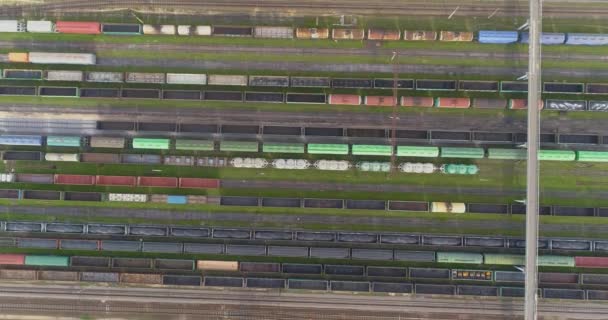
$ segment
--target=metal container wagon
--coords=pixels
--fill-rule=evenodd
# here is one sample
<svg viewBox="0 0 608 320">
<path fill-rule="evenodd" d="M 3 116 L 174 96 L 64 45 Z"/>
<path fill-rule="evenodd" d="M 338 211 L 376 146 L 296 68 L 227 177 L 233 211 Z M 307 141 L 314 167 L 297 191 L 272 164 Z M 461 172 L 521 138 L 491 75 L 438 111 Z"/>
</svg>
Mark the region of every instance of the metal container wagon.
<svg viewBox="0 0 608 320">
<path fill-rule="evenodd" d="M 569 150 L 553 150 L 541 149 L 538 153 L 538 160 L 545 161 L 576 161 L 576 155 L 575 151 Z"/>
<path fill-rule="evenodd" d="M 79 154 L 75 153 L 46 153 L 45 156 L 45 161 L 64 162 L 79 162 L 80 160 Z"/>
<path fill-rule="evenodd" d="M 469 42 L 473 41 L 474 36 L 473 32 L 461 32 L 445 31 L 441 31 L 440 34 L 439 39 L 440 41 L 459 42 Z"/>
<path fill-rule="evenodd" d="M 23 254 L 0 254 L 0 265 L 24 265 L 25 261 L 25 255 Z"/>
<path fill-rule="evenodd" d="M 297 28 L 296 31 L 296 37 L 299 39 L 328 39 L 329 37 L 329 29 L 325 28 Z"/>
<path fill-rule="evenodd" d="M 134 149 L 150 149 L 163 150 L 167 150 L 169 149 L 170 141 L 169 139 L 155 138 L 134 138 L 132 144 Z"/>
<path fill-rule="evenodd" d="M 561 267 L 574 267 L 575 265 L 575 258 L 573 257 L 568 256 L 548 255 L 540 255 L 538 258 L 538 266 Z"/>
<path fill-rule="evenodd" d="M 101 34 L 101 24 L 97 22 L 91 22 L 69 21 L 57 21 L 55 28 L 56 32 L 60 33 L 73 34 Z"/>
<path fill-rule="evenodd" d="M 83 81 L 84 77 L 83 71 L 61 70 L 49 70 L 44 72 L 44 79 L 48 81 L 70 81 L 79 82 Z"/>
<path fill-rule="evenodd" d="M 8 55 L 8 61 L 12 63 L 29 63 L 29 55 L 28 53 L 16 52 L 9 52 Z"/>
<path fill-rule="evenodd" d="M 156 25 L 144 24 L 142 28 L 144 36 L 145 35 L 175 35 L 176 33 L 176 29 L 175 25 Z"/>
<path fill-rule="evenodd" d="M 363 29 L 332 29 L 332 39 L 337 40 L 361 40 L 365 39 L 365 30 Z"/>
<path fill-rule="evenodd" d="M 46 142 L 47 146 L 52 147 L 80 147 L 81 145 L 81 137 L 79 136 L 47 136 Z"/>
<path fill-rule="evenodd" d="M 209 75 L 208 82 L 209 85 L 230 86 L 248 86 L 248 77 L 245 75 Z"/>
<path fill-rule="evenodd" d="M 492 109 L 505 109 L 507 105 L 507 100 L 505 99 L 493 98 L 474 98 L 473 101 L 472 106 L 473 108 Z"/>
<path fill-rule="evenodd" d="M 349 144 L 327 144 L 309 143 L 307 146 L 307 152 L 310 154 L 322 154 L 343 155 L 349 155 Z"/>
<path fill-rule="evenodd" d="M 400 102 L 401 106 L 408 107 L 428 107 L 426 108 L 433 107 L 435 104 L 435 99 L 431 97 L 408 97 L 402 96 Z"/>
<path fill-rule="evenodd" d="M 259 38 L 273 38 L 290 39 L 294 39 L 294 32 L 293 28 L 289 27 L 278 27 L 262 26 L 254 27 L 254 37 Z"/>
<path fill-rule="evenodd" d="M 508 104 L 509 108 L 514 110 L 527 109 L 528 105 L 528 103 L 527 99 L 510 99 Z M 544 106 L 544 101 L 540 100 L 539 103 L 539 109 L 543 110 Z"/>
<path fill-rule="evenodd" d="M 468 264 L 476 264 L 480 265 L 483 264 L 483 255 L 479 253 L 452 252 L 437 252 L 436 254 L 438 263 L 445 263 Z"/>
<path fill-rule="evenodd" d="M 215 147 L 215 144 L 213 140 L 202 140 L 182 139 L 176 139 L 176 150 L 181 150 L 204 151 L 214 151 Z"/>
<path fill-rule="evenodd" d="M 608 34 L 597 34 L 575 33 L 567 33 L 565 44 L 570 45 L 587 45 L 591 46 L 604 45 L 608 45 Z"/>
<path fill-rule="evenodd" d="M 202 271 L 239 271 L 239 265 L 238 261 L 228 261 L 206 260 L 197 260 L 196 267 L 197 270 Z"/>
<path fill-rule="evenodd" d="M 55 32 L 55 27 L 52 21 L 44 21 L 28 20 L 27 23 L 26 28 L 27 32 L 36 33 L 51 33 Z"/>
<path fill-rule="evenodd" d="M 401 34 L 399 30 L 395 30 L 375 29 L 368 29 L 368 40 L 400 40 L 401 36 Z"/>
<path fill-rule="evenodd" d="M 113 193 L 109 193 L 108 196 L 108 201 L 117 202 L 147 202 L 148 200 L 148 195 L 144 194 L 127 194 Z"/>
<path fill-rule="evenodd" d="M 480 159 L 484 158 L 485 152 L 483 148 L 453 147 L 441 147 L 440 150 L 441 150 L 440 155 L 443 158 L 457 158 L 476 159 Z"/>
<path fill-rule="evenodd" d="M 206 74 L 200 74 L 178 73 L 166 73 L 166 84 L 177 84 L 200 85 L 207 85 L 207 78 Z"/>
<path fill-rule="evenodd" d="M 86 76 L 85 81 L 90 82 L 95 82 L 116 83 L 120 83 L 124 82 L 124 73 L 120 72 L 108 72 L 94 71 L 86 72 Z"/>
<path fill-rule="evenodd" d="M 365 105 L 374 106 L 393 106 L 397 103 L 395 97 L 391 96 L 365 96 L 364 99 L 364 103 Z"/>
<path fill-rule="evenodd" d="M 165 84 L 165 73 L 151 73 L 131 72 L 127 72 L 125 77 L 127 83 L 144 83 Z"/>
<path fill-rule="evenodd" d="M 372 145 L 352 144 L 352 155 L 358 155 L 381 156 L 391 156 L 393 151 L 392 146 L 388 145 Z"/>
<path fill-rule="evenodd" d="M 201 36 L 211 36 L 212 34 L 212 27 L 209 25 L 197 25 L 195 28 L 194 35 Z"/>
<path fill-rule="evenodd" d="M 280 87 L 289 87 L 289 76 L 260 76 L 250 75 L 249 78 L 249 86 L 259 86 Z"/>
<path fill-rule="evenodd" d="M 259 152 L 259 143 L 256 141 L 220 141 L 220 151 L 225 152 Z"/>
<path fill-rule="evenodd" d="M 104 23 L 102 26 L 102 33 L 112 35 L 138 35 L 142 33 L 142 26 L 139 24 L 123 24 Z"/>
<path fill-rule="evenodd" d="M 547 33 L 543 32 L 540 39 L 540 43 L 544 45 L 553 45 L 564 44 L 566 40 L 566 34 L 564 33 Z M 521 40 L 520 38 L 521 43 L 525 43 L 525 44 L 529 43 L 529 33 L 525 32 L 521 34 Z"/>
<path fill-rule="evenodd" d="M 576 151 L 577 158 L 576 159 L 577 161 L 586 162 L 608 162 L 608 152 L 602 151 Z"/>
<path fill-rule="evenodd" d="M 284 153 L 305 154 L 305 145 L 301 143 L 282 143 L 264 142 L 262 147 L 262 151 L 266 153 Z"/>
<path fill-rule="evenodd" d="M 485 30 L 481 30 L 478 35 L 480 36 L 478 40 L 480 43 L 503 44 L 517 43 L 519 39 L 519 35 L 517 31 L 499 31 Z"/>
<path fill-rule="evenodd" d="M 576 267 L 585 268 L 608 268 L 608 257 L 590 257 L 576 256 L 575 259 L 575 265 Z M 0 264 L 2 264 L 1 261 Z"/>
<path fill-rule="evenodd" d="M 212 34 L 213 36 L 236 37 L 253 37 L 253 27 L 227 26 L 213 26 Z"/>
<path fill-rule="evenodd" d="M 434 158 L 439 157 L 439 147 L 419 146 L 397 146 L 397 157 L 417 157 Z"/>
<path fill-rule="evenodd" d="M 96 65 L 96 58 L 95 54 L 85 53 L 65 53 L 43 52 L 29 52 L 29 62 L 36 64 L 59 64 L 82 65 Z"/>
<path fill-rule="evenodd" d="M 404 40 L 409 41 L 433 41 L 437 40 L 437 32 L 431 31 L 426 31 L 414 30 L 412 31 L 404 30 Z"/>
<path fill-rule="evenodd" d="M 0 20 L 0 32 L 25 32 L 26 30 L 26 26 L 24 22 L 23 21 L 15 20 Z"/>
<path fill-rule="evenodd" d="M 25 265 L 32 266 L 47 266 L 68 267 L 69 265 L 69 257 L 65 256 L 45 255 L 25 255 Z"/>
<path fill-rule="evenodd" d="M 431 212 L 438 213 L 465 213 L 466 211 L 466 206 L 464 203 L 450 202 L 432 202 L 431 205 Z"/>
<path fill-rule="evenodd" d="M 511 160 L 523 160 L 527 159 L 527 153 L 525 149 L 517 149 L 495 148 L 487 148 L 488 155 L 488 159 Z"/>
<path fill-rule="evenodd" d="M 177 34 L 180 36 L 189 36 L 194 34 L 195 32 L 195 27 L 190 25 L 178 25 L 177 28 Z"/>
<path fill-rule="evenodd" d="M 42 146 L 42 136 L 28 135 L 2 135 L 0 138 L 0 145 L 28 146 Z"/>
<path fill-rule="evenodd" d="M 125 144 L 125 139 L 121 137 L 108 137 L 92 136 L 89 141 L 89 145 L 93 148 L 113 148 L 120 149 L 124 148 Z"/>
<path fill-rule="evenodd" d="M 523 255 L 505 254 L 498 254 L 484 253 L 484 264 L 491 265 L 525 265 L 525 258 Z"/>
<path fill-rule="evenodd" d="M 469 98 L 447 98 L 443 97 L 445 98 L 437 98 L 436 101 L 436 106 L 439 108 L 469 108 L 471 104 L 471 99 Z"/>
<path fill-rule="evenodd" d="M 330 94 L 328 99 L 328 103 L 330 104 L 343 105 L 360 105 L 362 101 L 362 100 L 361 96 L 357 95 L 339 94 Z"/>
</svg>

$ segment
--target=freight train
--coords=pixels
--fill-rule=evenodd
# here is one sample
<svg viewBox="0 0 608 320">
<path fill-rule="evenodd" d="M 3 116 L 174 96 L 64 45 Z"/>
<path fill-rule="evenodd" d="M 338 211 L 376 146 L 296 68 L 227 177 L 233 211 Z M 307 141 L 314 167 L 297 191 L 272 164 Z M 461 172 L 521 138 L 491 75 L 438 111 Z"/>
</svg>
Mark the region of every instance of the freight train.
<svg viewBox="0 0 608 320">
<path fill-rule="evenodd" d="M 0 145 L 8 146 L 59 147 L 114 149 L 122 149 L 130 147 L 137 150 L 173 150 L 187 151 L 257 153 L 336 155 L 371 156 L 390 156 L 394 154 L 399 157 L 418 158 L 492 159 L 501 160 L 526 160 L 526 149 L 500 148 L 416 146 L 409 146 L 399 145 L 394 149 L 389 145 L 301 143 L 282 143 L 250 141 L 236 141 L 224 140 L 217 143 L 212 140 L 153 138 L 141 138 L 137 137 L 130 140 L 120 137 L 43 136 L 23 135 L 0 135 Z M 539 160 L 547 161 L 608 162 L 608 151 L 563 150 L 541 149 L 539 153 Z M 49 161 L 76 161 L 106 163 L 121 163 L 121 155 L 109 153 L 76 153 L 60 154 L 50 153 Z M 141 155 L 141 163 L 158 164 L 162 163 L 171 164 L 176 156 L 146 155 Z M 195 161 L 193 157 L 183 156 L 181 163 L 172 163 L 178 165 L 195 165 L 200 161 Z M 12 160 L 4 154 L 3 160 Z M 227 159 L 223 158 L 223 165 L 227 165 Z M 60 160 L 59 155 L 64 155 Z"/>
<path fill-rule="evenodd" d="M 524 274 L 518 271 L 493 271 L 489 270 L 367 266 L 362 265 L 298 264 L 293 263 L 249 262 L 206 260 L 191 260 L 74 256 L 47 256 L 12 254 L 0 256 L 0 279 L 10 279 L 52 281 L 72 281 L 150 285 L 168 285 L 222 287 L 243 287 L 261 289 L 303 289 L 310 290 L 391 293 L 497 296 L 523 296 L 523 288 L 518 286 L 524 281 Z M 580 286 L 605 285 L 606 277 L 601 274 L 553 273 L 541 272 L 539 276 L 539 284 L 548 286 L 541 291 L 544 298 L 608 300 L 608 292 L 595 289 L 581 290 Z M 340 276 L 361 277 L 371 277 L 355 281 L 339 280 Z M 475 281 L 476 285 L 460 283 L 455 286 L 452 281 Z M 307 279 L 297 278 L 306 275 Z M 503 286 L 494 288 L 493 284 Z"/>
<path fill-rule="evenodd" d="M 35 248 L 51 250 L 72 250 L 76 247 L 90 251 L 145 252 L 151 253 L 158 252 L 178 254 L 195 254 L 206 248 L 216 254 L 222 254 L 222 244 L 210 245 L 190 243 L 135 241 L 64 239 L 42 239 L 16 238 L 18 248 Z M 506 265 L 520 266 L 525 264 L 525 256 L 520 254 L 424 251 L 396 250 L 369 250 L 383 253 L 374 257 L 370 256 L 347 258 L 341 258 L 359 260 L 363 259 L 434 263 L 441 264 L 462 264 L 496 266 Z M 309 254 L 323 248 L 313 247 L 252 246 L 244 247 L 237 245 L 226 245 L 226 255 L 263 256 L 282 256 L 281 252 L 291 252 L 291 256 L 316 258 Z M 608 268 L 608 257 L 571 256 L 553 255 L 538 255 L 538 266 L 543 267 L 586 268 Z M 0 254 L 0 265 L 21 265 L 70 266 L 70 260 L 68 256 L 51 256 Z M 222 261 L 190 260 L 190 271 L 196 270 L 203 271 L 239 271 L 239 261 Z M 366 250 L 364 249 L 351 249 L 357 252 Z"/>
<path fill-rule="evenodd" d="M 476 40 L 480 43 L 506 44 L 511 43 L 527 43 L 529 39 L 528 33 L 515 31 L 482 30 L 477 33 L 457 31 L 440 31 L 408 30 L 389 29 L 337 28 L 296 28 L 281 26 L 232 26 L 210 25 L 171 25 L 127 24 L 74 21 L 42 21 L 0 20 L 0 32 L 63 33 L 69 34 L 146 35 L 212 36 L 290 39 L 322 39 L 345 40 L 398 41 L 398 40 L 413 41 L 471 42 Z M 608 34 L 592 33 L 543 33 L 540 40 L 542 44 L 553 45 L 563 44 L 570 45 L 608 45 Z"/>
</svg>

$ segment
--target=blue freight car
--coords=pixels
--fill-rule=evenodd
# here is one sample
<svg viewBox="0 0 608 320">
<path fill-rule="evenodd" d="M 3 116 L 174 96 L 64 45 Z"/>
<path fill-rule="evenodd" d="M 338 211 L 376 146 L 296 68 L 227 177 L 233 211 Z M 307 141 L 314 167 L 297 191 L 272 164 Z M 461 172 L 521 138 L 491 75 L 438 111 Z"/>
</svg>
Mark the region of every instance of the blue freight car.
<svg viewBox="0 0 608 320">
<path fill-rule="evenodd" d="M 574 33 L 568 33 L 567 38 L 565 43 L 568 45 L 608 45 L 608 34 L 596 34 Z"/>
<path fill-rule="evenodd" d="M 26 146 L 42 146 L 42 137 L 34 135 L 6 135 L 4 136 L 0 136 L 0 145 L 5 145 Z"/>
<path fill-rule="evenodd" d="M 541 44 L 547 45 L 551 45 L 564 44 L 566 40 L 566 34 L 564 33 L 542 33 L 540 40 Z M 529 43 L 529 33 L 522 33 L 521 36 L 521 43 Z"/>
<path fill-rule="evenodd" d="M 481 43 L 487 43 L 502 44 L 515 43 L 519 40 L 519 35 L 517 31 L 502 31 L 484 30 L 479 31 L 479 36 L 478 41 Z"/>
</svg>

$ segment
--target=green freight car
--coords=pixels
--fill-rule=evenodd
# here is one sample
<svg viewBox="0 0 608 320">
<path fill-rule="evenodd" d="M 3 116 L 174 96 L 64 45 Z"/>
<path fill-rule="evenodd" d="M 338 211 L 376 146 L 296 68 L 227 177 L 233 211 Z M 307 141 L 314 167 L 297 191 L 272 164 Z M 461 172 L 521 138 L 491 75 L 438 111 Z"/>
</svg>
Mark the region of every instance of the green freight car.
<svg viewBox="0 0 608 320">
<path fill-rule="evenodd" d="M 352 155 L 359 155 L 380 156 L 392 156 L 392 146 L 388 145 L 364 145 L 352 144 Z"/>
<path fill-rule="evenodd" d="M 36 266 L 54 266 L 69 267 L 69 257 L 65 256 L 43 255 L 27 255 L 25 258 L 25 265 Z"/>
<path fill-rule="evenodd" d="M 574 151 L 568 150 L 548 150 L 544 149 L 546 150 L 539 150 L 538 155 L 538 160 L 545 161 L 575 161 L 576 159 L 576 154 Z"/>
<path fill-rule="evenodd" d="M 478 253 L 449 252 L 437 252 L 437 263 L 451 263 L 472 264 L 483 264 L 483 255 Z"/>
<path fill-rule="evenodd" d="M 169 150 L 170 140 L 168 139 L 142 138 L 134 138 L 133 141 L 133 148 L 136 149 L 148 149 L 165 150 Z"/>
<path fill-rule="evenodd" d="M 439 147 L 414 146 L 397 146 L 397 156 L 402 157 L 421 157 L 432 158 L 439 157 Z"/>
<path fill-rule="evenodd" d="M 77 136 L 47 136 L 46 143 L 47 141 L 47 146 L 54 147 L 80 147 L 81 145 L 81 137 Z"/>
<path fill-rule="evenodd" d="M 577 161 L 586 162 L 608 162 L 608 152 L 596 151 L 576 151 L 577 158 Z"/>
<path fill-rule="evenodd" d="M 307 147 L 309 154 L 320 154 L 343 155 L 349 155 L 349 144 L 318 144 L 310 143 Z"/>
<path fill-rule="evenodd" d="M 443 158 L 459 158 L 476 159 L 480 159 L 484 158 L 485 153 L 483 148 L 477 148 L 455 147 L 440 147 L 440 156 Z"/>
<path fill-rule="evenodd" d="M 523 255 L 505 254 L 493 254 L 485 253 L 484 256 L 484 263 L 490 265 L 525 265 L 525 258 Z"/>
<path fill-rule="evenodd" d="M 196 140 L 180 139 L 176 139 L 176 150 L 180 150 L 203 151 L 214 151 L 215 147 L 214 145 L 214 141 L 210 140 Z"/>
<path fill-rule="evenodd" d="M 305 154 L 305 145 L 301 143 L 268 143 L 264 142 L 262 148 L 263 152 L 270 153 L 284 153 Z"/>
<path fill-rule="evenodd" d="M 515 149 L 495 148 L 488 148 L 488 159 L 513 160 L 523 160 L 527 159 L 527 151 L 524 149 Z"/>
<path fill-rule="evenodd" d="M 259 152 L 259 146 L 258 142 L 254 141 L 220 141 L 220 151 L 225 152 Z"/>
<path fill-rule="evenodd" d="M 575 261 L 574 257 L 565 256 L 549 255 L 542 255 L 538 257 L 538 266 L 546 266 L 569 267 L 574 267 L 575 265 Z"/>
</svg>

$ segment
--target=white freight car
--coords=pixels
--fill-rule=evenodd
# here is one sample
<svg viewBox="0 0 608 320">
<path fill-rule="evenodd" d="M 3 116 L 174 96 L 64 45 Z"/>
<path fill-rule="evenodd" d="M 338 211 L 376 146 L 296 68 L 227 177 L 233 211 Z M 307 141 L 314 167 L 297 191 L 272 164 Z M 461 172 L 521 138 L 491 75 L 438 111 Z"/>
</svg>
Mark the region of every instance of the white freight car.
<svg viewBox="0 0 608 320">
<path fill-rule="evenodd" d="M 65 53 L 43 52 L 29 52 L 29 62 L 36 64 L 59 64 L 82 65 L 96 65 L 96 58 L 95 54 L 83 53 Z"/>
<path fill-rule="evenodd" d="M 49 21 L 42 21 L 28 20 L 27 23 L 26 28 L 27 32 L 38 33 L 51 33 L 55 31 L 54 24 L 53 22 Z"/>
<path fill-rule="evenodd" d="M 0 20 L 0 32 L 25 32 L 26 30 L 26 26 L 24 22 L 16 20 Z"/>
<path fill-rule="evenodd" d="M 185 84 L 202 85 L 206 85 L 207 81 L 206 74 L 197 74 L 175 73 L 166 73 L 166 84 Z"/>
<path fill-rule="evenodd" d="M 103 72 L 97 71 L 99 72 L 87 72 L 86 75 L 86 81 L 89 82 L 101 82 L 116 83 L 120 83 L 124 82 L 124 74 L 121 72 Z"/>
<path fill-rule="evenodd" d="M 83 81 L 83 71 L 63 70 L 50 70 L 45 72 L 45 80 L 50 81 L 77 81 L 79 82 Z"/>
</svg>

